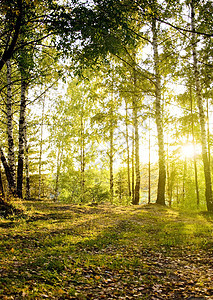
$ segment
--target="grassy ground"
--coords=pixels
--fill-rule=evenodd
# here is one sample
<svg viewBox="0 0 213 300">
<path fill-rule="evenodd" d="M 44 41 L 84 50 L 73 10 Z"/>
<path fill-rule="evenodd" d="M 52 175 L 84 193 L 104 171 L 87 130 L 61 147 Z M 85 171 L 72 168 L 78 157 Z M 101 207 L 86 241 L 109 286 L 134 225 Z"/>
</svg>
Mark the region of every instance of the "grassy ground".
<svg viewBox="0 0 213 300">
<path fill-rule="evenodd" d="M 154 205 L 130 207 L 117 207 L 106 205 L 93 207 L 89 206 L 66 205 L 44 201 L 46 202 L 27 202 L 23 204 L 27 207 L 27 217 L 15 219 L 0 219 L 0 299 L 128 299 L 213 299 L 213 216 L 202 213 L 187 214 Z"/>
</svg>

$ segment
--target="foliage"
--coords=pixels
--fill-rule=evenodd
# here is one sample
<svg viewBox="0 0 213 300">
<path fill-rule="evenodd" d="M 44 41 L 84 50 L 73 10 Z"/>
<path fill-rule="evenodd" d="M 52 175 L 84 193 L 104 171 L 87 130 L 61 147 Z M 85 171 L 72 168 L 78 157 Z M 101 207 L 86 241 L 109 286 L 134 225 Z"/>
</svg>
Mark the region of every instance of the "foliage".
<svg viewBox="0 0 213 300">
<path fill-rule="evenodd" d="M 155 95 L 156 79 L 154 73 L 154 64 L 152 44 L 153 36 L 151 29 L 152 20 L 156 21 L 157 27 L 159 54 L 159 71 L 162 89 L 163 128 L 167 139 L 165 146 L 167 152 L 167 184 L 168 198 L 165 202 L 175 206 L 196 208 L 196 199 L 193 160 L 193 153 L 184 160 L 180 153 L 188 143 L 196 143 L 199 149 L 201 142 L 201 135 L 194 74 L 191 62 L 192 55 L 191 30 L 188 26 L 189 21 L 184 14 L 189 8 L 189 1 L 164 1 L 96 0 L 92 2 L 72 1 L 63 2 L 50 0 L 45 4 L 41 1 L 11 1 L 3 0 L 0 9 L 1 26 L 0 55 L 4 54 L 7 36 L 9 45 L 13 39 L 18 17 L 22 19 L 17 38 L 11 53 L 12 71 L 12 97 L 15 152 L 18 144 L 17 126 L 20 95 L 20 69 L 29 83 L 27 119 L 27 128 L 30 146 L 29 154 L 32 190 L 35 198 L 38 185 L 38 152 L 42 122 L 47 123 L 43 126 L 48 139 L 43 140 L 43 184 L 45 197 L 51 194 L 59 194 L 60 201 L 79 203 L 107 201 L 110 181 L 114 180 L 114 203 L 127 204 L 131 201 L 127 195 L 127 150 L 130 155 L 129 171 L 134 178 L 134 160 L 133 111 L 132 99 L 138 97 L 135 106 L 138 110 L 139 135 L 142 161 L 144 156 L 143 149 L 147 149 L 148 141 L 147 132 L 152 129 L 151 137 L 152 147 L 156 153 L 157 135 L 155 129 Z M 212 5 L 209 0 L 194 1 L 196 6 L 195 27 L 198 62 L 203 101 L 212 106 L 211 66 L 212 46 L 210 37 L 212 28 L 211 15 Z M 2 108 L 1 143 L 7 156 L 7 145 L 5 109 L 7 89 L 6 68 L 3 68 L 1 82 L 1 104 Z M 200 152 L 196 156 L 198 167 L 198 181 L 201 198 L 201 208 L 206 207 L 203 200 L 205 181 L 203 175 Z M 140 165 L 142 202 L 146 199 L 148 177 L 147 172 L 148 160 Z M 42 120 L 36 101 L 41 101 L 45 94 L 48 108 Z M 151 165 L 151 174 L 152 184 L 156 187 L 157 164 L 155 160 Z M 209 127 L 208 146 L 211 154 L 212 140 L 211 127 Z M 211 118 L 211 108 L 206 108 L 204 113 Z M 3 186 L 8 186 L 3 173 Z M 154 190 L 151 202 L 155 201 L 156 194 Z M 110 163 L 114 169 L 109 176 Z M 44 153 L 44 149 L 48 149 L 48 156 Z M 124 111 L 127 104 L 127 115 Z M 50 86 L 55 87 L 48 92 Z"/>
</svg>

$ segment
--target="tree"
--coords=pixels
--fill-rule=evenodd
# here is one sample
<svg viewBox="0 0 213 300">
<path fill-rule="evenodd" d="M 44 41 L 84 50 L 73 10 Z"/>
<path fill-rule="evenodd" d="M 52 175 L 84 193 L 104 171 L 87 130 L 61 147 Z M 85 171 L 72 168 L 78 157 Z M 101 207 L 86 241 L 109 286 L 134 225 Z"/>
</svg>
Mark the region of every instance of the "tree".
<svg viewBox="0 0 213 300">
<path fill-rule="evenodd" d="M 139 101 L 138 97 L 139 97 L 137 90 L 137 79 L 135 70 L 133 70 L 133 90 L 134 88 L 133 95 L 132 105 L 133 107 L 133 118 L 134 134 L 134 138 L 135 152 L 134 150 L 135 156 L 135 175 L 136 173 L 134 192 L 134 198 L 132 198 L 132 202 L 134 205 L 138 205 L 139 204 L 140 196 L 140 169 L 139 150 L 139 141 L 138 122 L 138 105 Z"/>
<path fill-rule="evenodd" d="M 157 43 L 157 29 L 155 16 L 152 20 L 153 43 L 154 59 L 155 81 L 155 94 L 156 98 L 155 103 L 155 112 L 157 128 L 158 136 L 159 159 L 159 173 L 158 190 L 156 203 L 158 204 L 165 205 L 165 190 L 166 176 L 165 155 L 164 144 L 163 125 L 162 116 L 161 95 L 161 81 L 159 69 L 159 59 Z"/>
<path fill-rule="evenodd" d="M 129 131 L 128 127 L 129 123 L 128 112 L 128 102 L 126 98 L 125 101 L 125 123 L 126 131 L 125 135 L 126 143 L 127 159 L 127 173 L 128 189 L 128 194 L 130 198 L 131 196 L 131 188 L 130 171 L 130 155 L 129 138 Z"/>
<path fill-rule="evenodd" d="M 211 176 L 210 165 L 208 157 L 207 142 L 207 138 L 205 124 L 206 126 L 205 117 L 203 103 L 201 86 L 200 79 L 200 73 L 198 67 L 198 62 L 196 44 L 195 23 L 195 7 L 194 9 L 195 2 L 191 0 L 190 4 L 191 12 L 191 19 L 192 41 L 192 47 L 193 63 L 193 67 L 195 82 L 196 89 L 197 103 L 199 111 L 200 124 L 201 130 L 202 152 L 203 161 L 204 167 L 204 171 L 206 187 L 206 193 L 205 191 L 206 198 L 206 202 L 208 211 L 213 211 L 212 185 L 211 180 Z"/>
<path fill-rule="evenodd" d="M 2 163 L 4 167 L 5 172 L 8 183 L 9 188 L 12 195 L 16 197 L 17 196 L 16 191 L 16 187 L 15 182 L 11 174 L 11 172 L 6 159 L 3 151 L 1 147 L 0 148 L 0 158 Z"/>
<path fill-rule="evenodd" d="M 26 120 L 25 122 L 26 115 L 25 117 L 26 111 L 26 98 L 27 82 L 25 77 L 24 77 L 22 71 L 21 73 L 21 96 L 20 107 L 19 126 L 19 145 L 18 158 L 17 177 L 17 194 L 19 198 L 23 198 L 22 191 L 23 179 L 24 159 L 24 155 L 25 137 L 25 132 Z"/>
<path fill-rule="evenodd" d="M 11 63 L 9 59 L 6 63 L 7 69 L 7 101 L 6 105 L 7 125 L 7 131 L 8 151 L 8 163 L 11 173 L 12 178 L 13 176 L 13 180 L 15 183 L 15 170 L 16 172 L 15 159 L 14 141 L 13 136 L 13 112 L 12 93 L 11 70 Z"/>
</svg>

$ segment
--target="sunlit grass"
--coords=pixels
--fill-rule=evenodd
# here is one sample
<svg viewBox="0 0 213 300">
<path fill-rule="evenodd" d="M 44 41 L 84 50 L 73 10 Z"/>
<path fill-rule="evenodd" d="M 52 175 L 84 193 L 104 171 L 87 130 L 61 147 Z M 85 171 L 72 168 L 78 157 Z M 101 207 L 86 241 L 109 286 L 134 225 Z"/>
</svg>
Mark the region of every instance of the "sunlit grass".
<svg viewBox="0 0 213 300">
<path fill-rule="evenodd" d="M 150 270 L 154 267 L 145 259 L 147 252 L 149 257 L 160 255 L 174 257 L 185 251 L 206 251 L 213 247 L 213 225 L 211 216 L 195 213 L 189 215 L 179 211 L 155 205 L 146 206 L 126 207 L 100 206 L 94 207 L 48 203 L 26 203 L 30 210 L 34 206 L 27 218 L 8 220 L 1 219 L 0 224 L 0 252 L 1 266 L 0 295 L 13 295 L 19 293 L 23 293 L 34 299 L 33 297 L 42 297 L 43 292 L 49 298 L 62 293 L 67 300 L 70 295 L 75 295 L 79 282 L 92 286 L 110 279 L 113 273 L 116 281 L 122 276 L 129 282 L 133 281 L 132 277 L 135 272 L 141 273 L 141 282 L 153 283 L 157 280 Z"/>
</svg>

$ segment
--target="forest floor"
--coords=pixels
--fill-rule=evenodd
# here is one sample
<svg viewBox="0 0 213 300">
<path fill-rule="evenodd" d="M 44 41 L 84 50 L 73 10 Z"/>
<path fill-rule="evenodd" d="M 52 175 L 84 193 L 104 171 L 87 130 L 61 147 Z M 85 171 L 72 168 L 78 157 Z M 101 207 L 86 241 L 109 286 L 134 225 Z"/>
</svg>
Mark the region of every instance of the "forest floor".
<svg viewBox="0 0 213 300">
<path fill-rule="evenodd" d="M 206 213 L 187 213 L 155 205 L 119 207 L 109 205 L 87 206 L 70 205 L 45 201 L 23 202 L 26 209 L 25 216 L 4 219 L 0 217 L 0 299 L 77 299 L 81 300 L 92 299 L 194 299 L 213 299 L 213 216 Z"/>
</svg>

